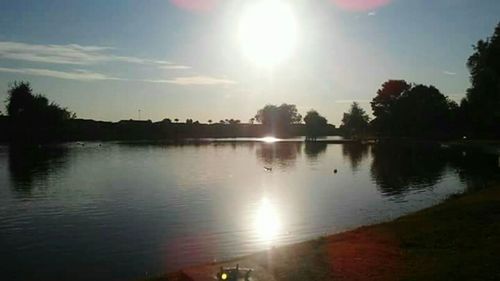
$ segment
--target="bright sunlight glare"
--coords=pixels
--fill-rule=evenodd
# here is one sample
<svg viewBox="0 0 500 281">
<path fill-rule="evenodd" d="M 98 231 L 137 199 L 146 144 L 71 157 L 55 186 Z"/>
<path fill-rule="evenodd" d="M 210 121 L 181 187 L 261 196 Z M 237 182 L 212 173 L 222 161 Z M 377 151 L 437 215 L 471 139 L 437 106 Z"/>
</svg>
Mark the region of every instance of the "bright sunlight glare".
<svg viewBox="0 0 500 281">
<path fill-rule="evenodd" d="M 273 143 L 278 141 L 280 139 L 276 139 L 278 138 L 267 136 L 269 137 L 265 137 L 261 138 L 261 141 L 268 143 Z"/>
<path fill-rule="evenodd" d="M 264 66 L 272 66 L 290 57 L 295 48 L 297 37 L 297 24 L 291 8 L 288 4 L 279 0 L 259 0 L 261 1 L 249 4 L 244 10 L 239 22 L 239 38 L 242 50 L 245 56 L 254 63 Z"/>
<path fill-rule="evenodd" d="M 256 215 L 255 222 L 256 231 L 260 239 L 264 242 L 269 243 L 273 241 L 279 233 L 281 226 L 276 207 L 272 204 L 268 198 L 264 197 L 259 204 Z"/>
</svg>

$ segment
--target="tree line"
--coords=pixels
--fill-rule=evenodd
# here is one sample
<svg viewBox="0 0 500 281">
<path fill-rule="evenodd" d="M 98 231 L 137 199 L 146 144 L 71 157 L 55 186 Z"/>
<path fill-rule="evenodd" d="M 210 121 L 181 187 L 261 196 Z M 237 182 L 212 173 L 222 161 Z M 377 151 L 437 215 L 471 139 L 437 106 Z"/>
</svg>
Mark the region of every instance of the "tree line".
<svg viewBox="0 0 500 281">
<path fill-rule="evenodd" d="M 442 94 L 435 86 L 411 83 L 401 80 L 389 80 L 383 83 L 370 103 L 374 118 L 370 121 L 365 112 L 355 103 L 344 117 L 342 127 L 346 133 L 352 135 L 362 135 L 367 133 L 378 136 L 401 137 L 446 138 L 500 138 L 500 24 L 498 24 L 492 36 L 484 40 L 478 41 L 474 48 L 474 53 L 467 59 L 467 66 L 470 72 L 470 79 L 471 85 L 459 105 Z"/>
<path fill-rule="evenodd" d="M 455 138 L 459 137 L 478 138 L 500 138 L 500 24 L 498 24 L 492 36 L 484 40 L 478 41 L 467 63 L 470 73 L 471 86 L 459 104 L 449 99 L 434 86 L 411 83 L 404 80 L 389 80 L 383 83 L 371 102 L 373 120 L 358 103 L 354 102 L 343 117 L 339 132 L 350 137 L 406 137 L 429 138 Z M 261 136 L 265 135 L 284 136 L 304 135 L 313 140 L 318 137 L 338 133 L 325 117 L 312 108 L 304 117 L 298 112 L 296 105 L 284 103 L 280 105 L 266 105 L 246 124 L 237 119 L 226 119 L 205 124 L 189 119 L 181 125 L 178 118 L 172 120 L 167 118 L 153 126 L 152 121 L 119 121 L 116 125 L 105 124 L 106 122 L 77 120 L 75 114 L 55 103 L 51 102 L 42 94 L 34 94 L 29 82 L 14 82 L 9 88 L 6 103 L 7 117 L 0 116 L 0 126 L 3 131 L 8 131 L 9 139 L 16 141 L 44 141 L 65 140 L 91 134 L 98 131 L 110 138 L 117 136 L 131 136 L 147 138 L 153 136 L 160 138 L 166 137 L 233 136 Z M 83 134 L 77 130 L 89 132 Z"/>
</svg>

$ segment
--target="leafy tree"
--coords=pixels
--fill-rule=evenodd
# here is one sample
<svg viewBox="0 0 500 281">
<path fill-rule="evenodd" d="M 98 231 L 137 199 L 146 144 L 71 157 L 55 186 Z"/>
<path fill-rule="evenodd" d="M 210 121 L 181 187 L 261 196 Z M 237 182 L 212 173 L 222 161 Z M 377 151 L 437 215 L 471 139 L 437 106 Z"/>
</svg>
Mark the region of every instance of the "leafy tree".
<svg viewBox="0 0 500 281">
<path fill-rule="evenodd" d="M 46 97 L 40 94 L 33 94 L 33 90 L 28 82 L 14 82 L 10 87 L 8 91 L 8 97 L 6 101 L 7 105 L 7 111 L 12 127 L 12 136 L 17 139 L 29 141 L 46 141 L 61 138 L 66 128 L 66 121 L 70 119 L 76 118 L 76 115 L 54 103 L 49 101 Z"/>
<path fill-rule="evenodd" d="M 469 130 L 478 135 L 493 135 L 500 136 L 500 22 L 496 28 L 492 37 L 485 40 L 478 41 L 474 48 L 475 52 L 469 57 L 467 65 L 470 71 L 470 78 L 472 86 L 467 91 L 466 98 L 462 101 L 461 108 Z"/>
<path fill-rule="evenodd" d="M 350 135 L 354 135 L 364 133 L 368 127 L 369 117 L 365 111 L 365 110 L 361 108 L 357 102 L 353 102 L 349 111 L 350 112 L 344 113 L 341 127 Z"/>
<path fill-rule="evenodd" d="M 255 120 L 263 124 L 266 128 L 267 132 L 276 135 L 289 135 L 291 131 L 290 125 L 298 123 L 302 120 L 302 116 L 298 112 L 296 106 L 291 104 L 285 104 L 285 103 L 279 106 L 273 105 L 267 105 L 263 108 L 258 111 L 255 117 Z"/>
<path fill-rule="evenodd" d="M 327 119 L 319 114 L 318 112 L 314 110 L 310 110 L 306 115 L 304 118 L 304 121 L 306 125 L 306 132 L 308 140 L 310 138 L 314 139 L 319 136 L 325 133 L 325 129 L 327 128 Z"/>
<path fill-rule="evenodd" d="M 371 103 L 373 114 L 376 118 L 372 122 L 377 131 L 386 133 L 390 132 L 390 131 L 393 126 L 390 122 L 395 119 L 391 116 L 394 106 L 403 93 L 407 91 L 411 88 L 410 84 L 403 80 L 388 80 L 382 84 L 381 88 L 377 91 L 377 95 L 373 99 Z"/>
<path fill-rule="evenodd" d="M 226 119 L 225 123 L 231 125 L 240 124 L 241 122 L 240 120 L 234 119 Z"/>
<path fill-rule="evenodd" d="M 433 86 L 415 85 L 401 96 L 394 105 L 391 111 L 391 123 L 396 134 L 407 136 L 441 136 L 448 135 L 451 131 L 452 116 L 453 110 L 457 107 L 456 103 L 452 102 L 437 89 Z"/>
</svg>

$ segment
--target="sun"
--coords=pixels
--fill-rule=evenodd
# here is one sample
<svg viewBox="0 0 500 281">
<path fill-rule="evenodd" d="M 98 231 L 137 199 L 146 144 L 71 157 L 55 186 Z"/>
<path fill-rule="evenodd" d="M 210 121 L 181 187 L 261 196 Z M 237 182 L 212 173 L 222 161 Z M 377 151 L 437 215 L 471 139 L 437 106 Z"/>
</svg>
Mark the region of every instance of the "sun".
<svg viewBox="0 0 500 281">
<path fill-rule="evenodd" d="M 277 64 L 290 57 L 294 51 L 297 39 L 297 24 L 290 5 L 280 0 L 259 0 L 250 4 L 244 10 L 240 19 L 239 26 L 239 39 L 243 53 L 247 58 L 258 65 L 267 66 L 272 66 Z"/>
</svg>

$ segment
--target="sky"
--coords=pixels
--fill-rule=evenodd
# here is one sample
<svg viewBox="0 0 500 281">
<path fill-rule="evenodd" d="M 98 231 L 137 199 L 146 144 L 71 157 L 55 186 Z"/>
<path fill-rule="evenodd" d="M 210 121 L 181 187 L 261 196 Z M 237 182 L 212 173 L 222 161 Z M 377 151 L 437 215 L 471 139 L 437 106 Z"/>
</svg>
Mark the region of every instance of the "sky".
<svg viewBox="0 0 500 281">
<path fill-rule="evenodd" d="M 339 125 L 343 114 L 354 100 L 371 112 L 369 103 L 382 83 L 389 79 L 398 79 L 435 86 L 452 99 L 460 101 L 469 85 L 469 74 L 465 64 L 476 42 L 491 35 L 500 18 L 500 1 L 496 0 L 162 0 L 80 0 L 0 0 L 0 100 L 5 100 L 10 82 L 17 80 L 29 81 L 35 91 L 76 113 L 79 118 L 115 121 L 140 117 L 157 121 L 165 118 L 192 119 L 202 122 L 232 118 L 247 121 L 266 104 L 295 103 L 303 116 L 310 109 L 316 109 L 333 124 Z M 292 21 L 279 22 L 283 15 L 270 12 L 270 17 L 276 17 L 278 22 L 261 20 L 254 15 L 245 24 L 250 26 L 250 34 L 242 35 L 242 22 L 254 5 L 268 1 L 279 1 Z M 258 50 L 268 61 L 263 63 L 262 58 L 251 55 L 244 49 L 273 27 L 279 36 L 263 37 L 271 43 Z M 290 33 L 293 24 L 293 39 L 279 37 Z M 264 31 L 253 28 L 264 24 Z"/>
</svg>

